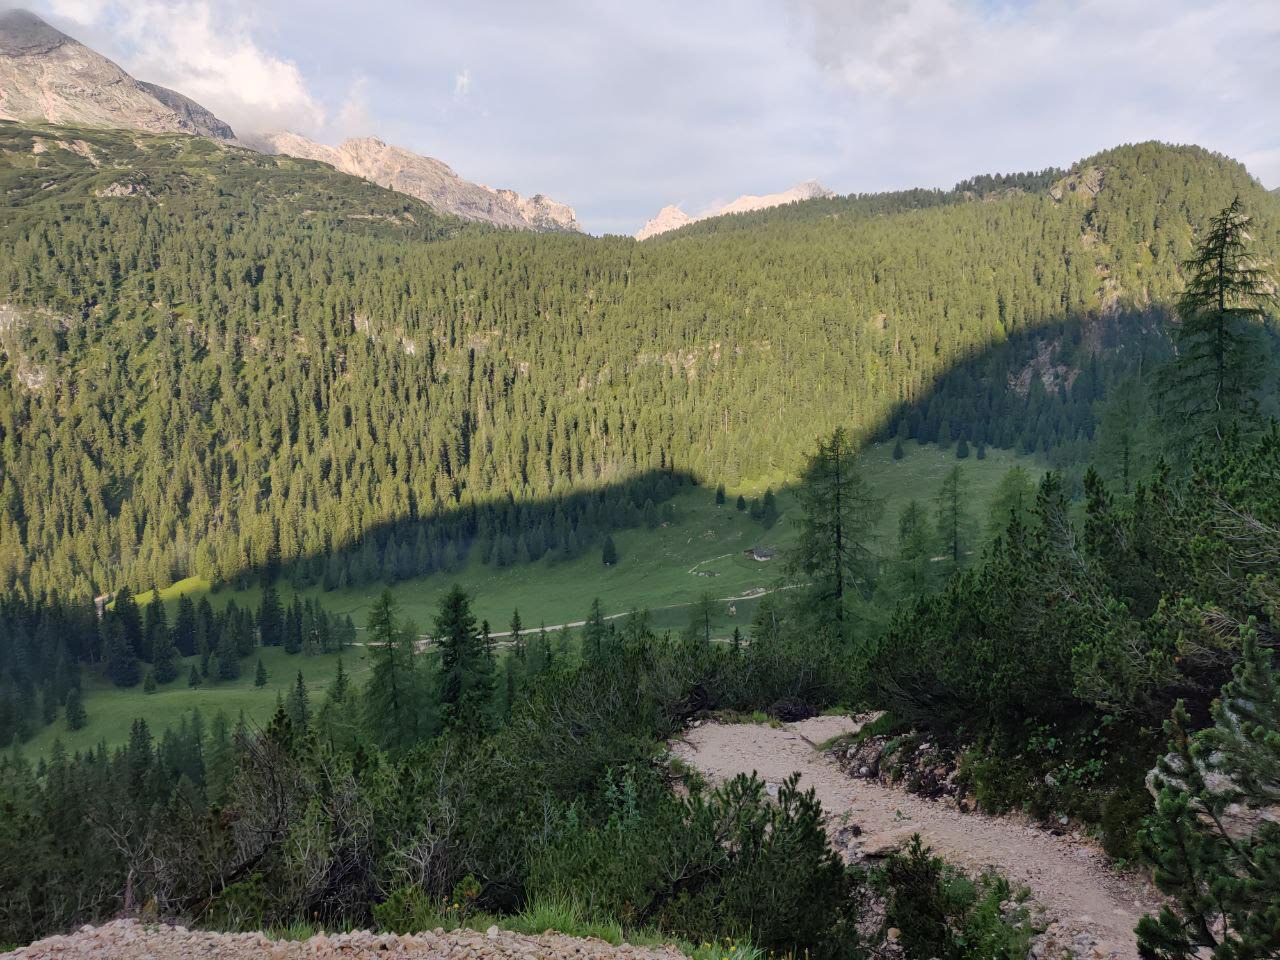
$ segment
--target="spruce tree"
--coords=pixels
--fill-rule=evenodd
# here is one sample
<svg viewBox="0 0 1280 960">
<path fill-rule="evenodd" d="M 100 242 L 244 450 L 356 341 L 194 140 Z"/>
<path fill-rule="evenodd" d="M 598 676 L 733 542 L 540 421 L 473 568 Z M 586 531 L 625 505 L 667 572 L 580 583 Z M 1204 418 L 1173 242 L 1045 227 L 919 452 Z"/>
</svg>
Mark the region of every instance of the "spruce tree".
<svg viewBox="0 0 1280 960">
<path fill-rule="evenodd" d="M 611 535 L 606 535 L 602 548 L 601 559 L 604 566 L 613 566 L 617 564 L 618 560 L 618 554 L 616 546 Z"/>
<path fill-rule="evenodd" d="M 512 615 L 509 626 L 509 634 L 513 653 L 522 665 L 526 659 L 526 639 L 523 634 L 523 626 L 518 609 L 513 609 Z"/>
<path fill-rule="evenodd" d="M 739 494 L 736 499 L 735 505 L 737 510 L 740 512 L 745 512 L 747 508 L 747 502 L 745 496 L 741 494 Z"/>
<path fill-rule="evenodd" d="M 1249 254 L 1249 218 L 1238 196 L 1227 208 L 1209 220 L 1208 229 L 1191 256 L 1182 266 L 1188 280 L 1177 304 L 1180 323 L 1173 334 L 1177 357 L 1163 370 L 1160 383 L 1165 416 L 1180 452 L 1191 441 L 1206 438 L 1222 440 L 1230 429 L 1252 417 L 1257 409 L 1257 392 L 1263 381 L 1263 350 L 1257 331 L 1266 316 L 1266 309 L 1276 303 L 1276 282 L 1267 264 Z"/>
<path fill-rule="evenodd" d="M 193 664 L 190 669 L 188 680 L 188 688 L 193 689 L 198 688 L 202 683 L 202 676 L 198 665 Z"/>
<path fill-rule="evenodd" d="M 1272 652 L 1260 644 L 1252 622 L 1243 629 L 1241 660 L 1212 710 L 1214 725 L 1198 734 L 1188 733 L 1190 716 L 1180 700 L 1165 728 L 1170 738 L 1170 755 L 1159 761 L 1154 782 L 1160 788 L 1155 811 L 1143 836 L 1143 850 L 1153 868 L 1157 886 L 1173 901 L 1156 916 L 1143 917 L 1137 929 L 1141 955 L 1162 960 L 1192 960 L 1208 952 L 1217 960 L 1280 956 L 1280 824 L 1260 817 L 1252 829 L 1228 827 L 1229 809 L 1263 809 L 1280 804 L 1280 674 Z"/>
<path fill-rule="evenodd" d="M 390 590 L 384 590 L 369 613 L 366 632 L 371 668 L 363 699 L 366 726 L 369 732 L 384 748 L 395 750 L 406 749 L 426 734 L 421 671 L 416 649 L 417 639 L 411 625 L 398 623 L 398 608 Z M 437 629 L 436 639 L 443 647 L 444 639 Z"/>
<path fill-rule="evenodd" d="M 256 665 L 254 681 L 254 686 L 260 688 L 265 686 L 268 681 L 268 675 L 263 660 L 259 658 Z"/>
<path fill-rule="evenodd" d="M 487 713 L 492 694 L 493 680 L 491 666 L 478 634 L 475 618 L 471 610 L 469 597 L 459 585 L 455 585 L 441 600 L 434 625 L 434 634 L 441 650 L 440 702 L 446 727 L 480 734 L 487 729 Z"/>
<path fill-rule="evenodd" d="M 266 647 L 283 645 L 285 637 L 285 627 L 284 614 L 275 584 L 269 581 L 263 586 L 261 600 L 257 616 L 257 626 L 261 645 Z"/>
<path fill-rule="evenodd" d="M 778 510 L 776 496 L 771 487 L 766 489 L 761 505 L 760 518 L 760 522 L 767 530 L 776 524 L 778 517 Z"/>
<path fill-rule="evenodd" d="M 153 652 L 153 673 L 158 684 L 166 684 L 177 678 L 179 669 L 178 652 L 173 642 L 172 634 L 167 630 L 155 634 Z"/>
<path fill-rule="evenodd" d="M 342 703 L 346 701 L 349 689 L 349 678 L 344 668 L 343 659 L 339 655 L 334 680 L 329 690 L 329 697 L 333 702 Z"/>
<path fill-rule="evenodd" d="M 104 620 L 106 636 L 104 647 L 105 670 L 108 677 L 116 687 L 131 687 L 136 685 L 141 678 L 140 668 L 133 646 L 127 638 L 124 623 L 115 617 L 111 617 Z"/>
<path fill-rule="evenodd" d="M 73 686 L 68 692 L 65 704 L 65 716 L 68 729 L 72 731 L 82 729 L 87 723 L 87 714 L 83 703 L 81 691 L 79 686 Z"/>
<path fill-rule="evenodd" d="M 726 492 L 724 484 L 718 484 L 715 490 L 715 502 L 716 506 L 722 506 L 726 501 Z"/>
<path fill-rule="evenodd" d="M 156 692 L 157 685 L 154 670 L 147 670 L 143 684 L 143 692 L 149 694 Z"/>
<path fill-rule="evenodd" d="M 831 619 L 841 631 L 848 617 L 849 605 L 855 597 L 869 597 L 874 583 L 876 560 L 870 547 L 872 532 L 882 510 L 881 501 L 874 497 L 860 470 L 854 442 L 844 428 L 839 428 L 820 442 L 803 469 L 796 493 L 800 508 L 799 533 L 790 561 L 793 573 L 809 581 L 813 614 Z"/>
<path fill-rule="evenodd" d="M 934 532 L 931 528 L 926 511 L 917 501 L 911 500 L 899 514 L 897 553 L 891 565 L 893 584 L 898 597 L 917 600 L 930 593 L 936 581 L 933 559 Z"/>
<path fill-rule="evenodd" d="M 592 602 L 589 613 L 583 627 L 583 654 L 584 658 L 599 660 L 605 652 L 605 641 L 608 630 L 599 598 L 595 598 Z"/>
<path fill-rule="evenodd" d="M 969 546 L 971 521 L 967 505 L 967 483 L 960 465 L 956 465 L 948 473 L 944 479 L 937 496 L 937 515 L 936 522 L 937 532 L 947 563 L 948 572 L 953 572 L 961 566 Z"/>
<path fill-rule="evenodd" d="M 298 670 L 295 681 L 291 688 L 285 704 L 286 711 L 296 731 L 305 731 L 310 721 L 309 695 L 302 672 Z"/>
</svg>

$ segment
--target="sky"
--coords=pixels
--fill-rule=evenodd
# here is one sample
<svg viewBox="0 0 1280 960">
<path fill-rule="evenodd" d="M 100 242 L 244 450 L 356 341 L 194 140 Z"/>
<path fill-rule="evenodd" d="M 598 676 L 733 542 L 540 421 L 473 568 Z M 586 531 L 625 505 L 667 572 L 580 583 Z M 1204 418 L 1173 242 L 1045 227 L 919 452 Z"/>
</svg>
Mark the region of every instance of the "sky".
<svg viewBox="0 0 1280 960">
<path fill-rule="evenodd" d="M 1064 167 L 1103 148 L 1150 139 L 1198 144 L 1236 157 L 1269 188 L 1280 184 L 1280 0 L 521 0 L 32 0 L 31 8 L 137 76 L 192 96 L 242 132 L 286 128 L 328 143 L 368 134 L 442 160 L 467 179 L 567 202 L 590 233 L 631 233 L 667 203 L 697 214 L 745 193 L 772 193 L 813 177 L 839 193 L 950 185 L 973 174 Z"/>
</svg>

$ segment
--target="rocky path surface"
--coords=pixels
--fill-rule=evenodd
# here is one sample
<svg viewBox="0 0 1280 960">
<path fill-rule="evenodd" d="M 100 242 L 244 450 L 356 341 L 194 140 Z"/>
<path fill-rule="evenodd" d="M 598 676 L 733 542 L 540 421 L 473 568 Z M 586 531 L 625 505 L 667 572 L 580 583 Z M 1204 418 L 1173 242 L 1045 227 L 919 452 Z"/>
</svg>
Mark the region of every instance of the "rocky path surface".
<svg viewBox="0 0 1280 960">
<path fill-rule="evenodd" d="M 0 960 L 67 960 L 85 958 L 104 960 L 337 960 L 542 960 L 688 960 L 674 947 L 615 946 L 597 939 L 575 938 L 553 933 L 531 936 L 492 929 L 485 933 L 468 930 L 424 932 L 410 935 L 378 934 L 363 931 L 315 936 L 305 941 L 275 941 L 259 933 L 232 934 L 189 930 L 178 926 L 141 924 L 134 920 L 118 920 L 99 927 L 84 927 L 72 934 L 48 938 L 11 953 L 0 954 Z"/>
<path fill-rule="evenodd" d="M 849 853 L 875 856 L 896 848 L 916 833 L 941 857 L 973 874 L 992 868 L 1015 884 L 1028 887 L 1048 926 L 1034 953 L 1042 957 L 1059 957 L 1065 951 L 1084 958 L 1130 958 L 1138 956 L 1133 930 L 1139 918 L 1157 905 L 1156 894 L 1145 881 L 1114 872 L 1107 857 L 1089 841 L 1077 836 L 1056 836 L 1025 821 L 962 812 L 949 802 L 926 800 L 896 788 L 850 778 L 814 746 L 832 737 L 856 730 L 857 723 L 848 717 L 820 717 L 778 728 L 744 724 L 707 724 L 691 729 L 675 747 L 675 753 L 715 782 L 753 771 L 772 785 L 799 771 L 802 786 L 814 788 L 828 816 L 828 830 L 839 839 L 855 831 L 841 829 L 855 824 L 861 831 Z"/>
</svg>

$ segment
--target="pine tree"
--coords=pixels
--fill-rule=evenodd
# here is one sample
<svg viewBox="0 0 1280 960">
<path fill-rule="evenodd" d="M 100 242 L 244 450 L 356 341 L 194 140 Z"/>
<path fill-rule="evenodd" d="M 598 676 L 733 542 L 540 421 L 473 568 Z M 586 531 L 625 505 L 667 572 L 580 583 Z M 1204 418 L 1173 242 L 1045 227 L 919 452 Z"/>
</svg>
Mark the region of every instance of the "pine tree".
<svg viewBox="0 0 1280 960">
<path fill-rule="evenodd" d="M 398 608 L 390 590 L 384 590 L 370 612 L 367 624 L 367 642 L 372 665 L 363 697 L 366 728 L 384 748 L 396 750 L 408 748 L 425 733 L 420 667 L 417 661 L 415 632 L 409 625 L 398 623 Z M 436 639 L 443 649 L 445 640 L 437 625 Z"/>
<path fill-rule="evenodd" d="M 349 678 L 344 668 L 343 659 L 339 656 L 333 683 L 329 689 L 329 698 L 336 703 L 342 703 L 346 701 L 349 689 Z"/>
<path fill-rule="evenodd" d="M 526 657 L 526 639 L 523 634 L 523 626 L 518 609 L 513 609 L 511 620 L 509 626 L 509 632 L 513 653 L 520 663 L 524 664 Z"/>
<path fill-rule="evenodd" d="M 268 675 L 263 661 L 260 657 L 257 661 L 254 680 L 254 686 L 260 688 L 265 686 L 268 681 Z"/>
<path fill-rule="evenodd" d="M 891 566 L 895 590 L 899 597 L 917 600 L 931 592 L 936 580 L 933 561 L 934 532 L 930 527 L 925 509 L 913 499 L 904 507 L 899 516 L 897 554 Z"/>
<path fill-rule="evenodd" d="M 173 642 L 172 634 L 167 629 L 155 635 L 153 651 L 153 671 L 156 684 L 166 684 L 177 678 L 179 669 L 178 652 Z M 159 600 L 154 602 L 159 605 Z"/>
<path fill-rule="evenodd" d="M 605 651 L 605 641 L 608 631 L 599 598 L 595 598 L 592 602 L 589 613 L 583 627 L 583 657 L 597 660 L 601 659 Z"/>
<path fill-rule="evenodd" d="M 801 510 L 799 533 L 790 561 L 793 572 L 811 581 L 812 612 L 831 619 L 841 631 L 848 615 L 848 606 L 855 596 L 869 596 L 874 582 L 876 562 L 870 547 L 872 532 L 881 512 L 882 503 L 873 496 L 859 468 L 853 442 L 844 428 L 839 428 L 820 443 L 803 470 L 796 494 Z"/>
<path fill-rule="evenodd" d="M 1280 954 L 1280 824 L 1261 820 L 1252 833 L 1231 832 L 1224 823 L 1229 805 L 1263 808 L 1280 803 L 1280 676 L 1272 652 L 1260 645 L 1252 623 L 1243 630 L 1241 658 L 1213 710 L 1214 726 L 1194 736 L 1188 732 L 1190 717 L 1180 701 L 1165 728 L 1170 737 L 1170 756 L 1160 759 L 1155 780 L 1160 790 L 1155 812 L 1143 837 L 1143 851 L 1153 866 L 1157 886 L 1174 902 L 1156 917 L 1144 916 L 1137 928 L 1141 955 L 1162 960 L 1192 960 L 1210 951 L 1215 960 L 1274 957 Z"/>
<path fill-rule="evenodd" d="M 948 573 L 958 570 L 962 564 L 969 545 L 971 521 L 967 507 L 967 485 L 960 465 L 956 465 L 948 473 L 944 479 L 937 497 L 937 533 L 943 548 L 943 553 L 947 560 Z"/>
<path fill-rule="evenodd" d="M 68 692 L 65 704 L 65 718 L 68 729 L 72 731 L 82 729 L 87 723 L 87 714 L 83 703 L 81 691 L 79 686 L 73 686 Z"/>
<path fill-rule="evenodd" d="M 296 731 L 305 731 L 310 721 L 309 697 L 302 671 L 298 670 L 295 683 L 291 688 L 285 704 L 286 711 Z"/>
<path fill-rule="evenodd" d="M 606 535 L 602 549 L 601 559 L 604 566 L 615 566 L 618 562 L 618 554 L 616 546 L 611 535 Z"/>
<path fill-rule="evenodd" d="M 441 599 L 434 626 L 434 634 L 441 650 L 440 702 L 446 727 L 474 733 L 483 733 L 487 728 L 487 712 L 491 700 L 493 683 L 492 665 L 478 635 L 476 622 L 471 610 L 469 597 L 458 584 Z"/>
<path fill-rule="evenodd" d="M 771 487 L 766 489 L 761 505 L 760 517 L 760 521 L 764 528 L 768 529 L 776 524 L 778 517 L 778 510 L 776 497 Z"/>
<path fill-rule="evenodd" d="M 285 629 L 284 614 L 275 584 L 269 581 L 263 586 L 261 600 L 257 616 L 257 626 L 261 645 L 267 647 L 284 645 Z"/>
<path fill-rule="evenodd" d="M 1222 440 L 1230 429 L 1252 417 L 1257 411 L 1257 392 L 1263 379 L 1262 352 L 1256 329 L 1265 319 L 1265 309 L 1276 302 L 1276 283 L 1266 264 L 1248 253 L 1250 219 L 1238 197 L 1210 222 L 1194 253 L 1182 266 L 1189 278 L 1177 304 L 1180 323 L 1175 332 L 1176 357 L 1163 371 L 1160 384 L 1166 419 L 1178 444 L 1174 451 L 1184 450 L 1187 442 L 1202 438 Z"/>
<path fill-rule="evenodd" d="M 104 620 L 106 635 L 104 656 L 106 673 L 113 684 L 118 687 L 131 687 L 136 685 L 141 678 L 140 668 L 133 646 L 127 638 L 124 624 L 121 619 L 111 617 Z"/>
</svg>

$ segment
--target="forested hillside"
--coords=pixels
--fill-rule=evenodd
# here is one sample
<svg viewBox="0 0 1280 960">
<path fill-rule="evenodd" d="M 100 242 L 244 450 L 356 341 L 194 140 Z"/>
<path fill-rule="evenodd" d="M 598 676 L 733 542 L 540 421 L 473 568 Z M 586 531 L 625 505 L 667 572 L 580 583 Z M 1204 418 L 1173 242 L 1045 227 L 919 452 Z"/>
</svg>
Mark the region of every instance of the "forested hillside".
<svg viewBox="0 0 1280 960">
<path fill-rule="evenodd" d="M 574 549 L 638 518 L 686 475 L 717 483 L 793 474 L 814 439 L 837 425 L 1070 454 L 1093 436 L 1093 404 L 1117 375 L 1164 351 L 1163 320 L 1195 227 L 1239 193 L 1251 207 L 1259 249 L 1280 250 L 1278 204 L 1234 161 L 1196 149 L 1143 144 L 1083 160 L 1062 177 L 1028 176 L 1025 190 L 976 183 L 936 202 L 849 198 L 754 215 L 753 230 L 702 227 L 652 243 L 465 229 L 412 201 L 316 165 L 180 138 L 2 126 L 4 209 L 0 232 L 2 488 L 0 492 L 0 590 L 91 596 L 128 584 L 139 589 L 193 574 L 224 580 L 265 565 L 283 564 L 304 582 L 363 582 L 444 569 L 477 542 L 515 559 Z M 597 490 L 573 504 L 564 494 Z"/>
</svg>

